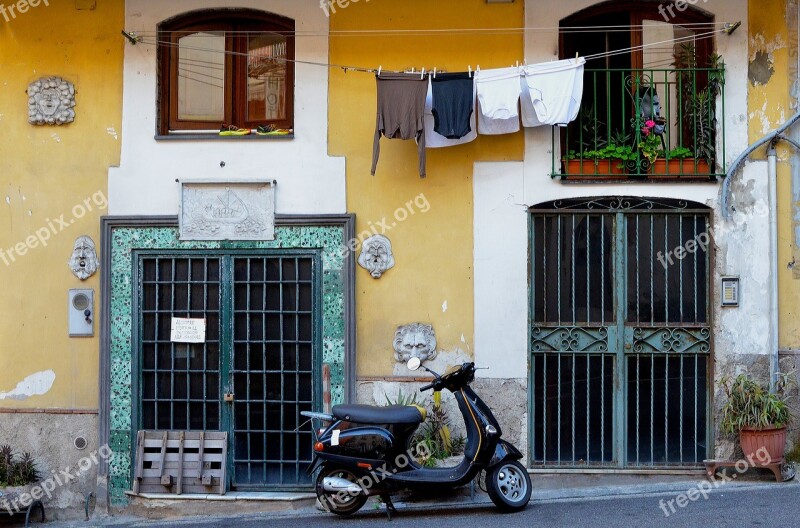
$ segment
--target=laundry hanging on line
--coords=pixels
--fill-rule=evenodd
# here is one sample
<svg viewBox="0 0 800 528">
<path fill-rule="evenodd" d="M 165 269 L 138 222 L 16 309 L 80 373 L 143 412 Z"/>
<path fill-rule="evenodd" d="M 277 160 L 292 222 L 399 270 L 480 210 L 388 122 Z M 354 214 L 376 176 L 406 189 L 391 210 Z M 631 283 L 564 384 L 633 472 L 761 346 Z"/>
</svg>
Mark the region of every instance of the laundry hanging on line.
<svg viewBox="0 0 800 528">
<path fill-rule="evenodd" d="M 439 148 L 459 145 L 473 141 L 479 135 L 496 135 L 514 133 L 520 130 L 520 120 L 525 127 L 551 126 L 565 126 L 577 117 L 583 94 L 584 57 L 531 65 L 477 71 L 441 74 L 378 72 L 376 76 L 378 106 L 376 120 L 371 174 L 375 175 L 380 154 L 381 136 L 391 139 L 415 140 L 418 146 L 420 178 L 426 176 L 426 148 Z"/>
<path fill-rule="evenodd" d="M 425 76 L 420 74 L 388 73 L 380 74 L 376 75 L 377 85 L 377 107 L 376 128 L 374 138 L 371 174 L 375 175 L 380 152 L 380 144 L 381 136 L 391 139 L 416 140 L 418 146 L 419 164 L 419 174 L 423 179 L 426 175 L 425 130 L 424 121 L 424 111 L 429 82 Z"/>
<path fill-rule="evenodd" d="M 457 139 L 450 139 L 436 132 L 435 127 L 435 119 L 433 113 L 433 77 L 431 77 L 431 83 L 430 83 L 426 100 L 424 122 L 425 120 L 425 134 L 426 148 L 430 149 L 456 146 L 474 141 L 478 137 L 477 124 L 477 112 L 475 111 L 476 89 L 474 81 L 471 84 L 470 107 L 465 112 L 469 111 L 468 118 L 469 133 Z"/>
<path fill-rule="evenodd" d="M 521 99 L 522 121 L 524 127 L 535 127 L 544 125 L 563 126 L 574 120 L 579 112 L 583 89 L 583 78 L 585 59 L 581 57 L 577 59 L 571 59 L 544 63 L 522 67 L 523 73 L 521 85 L 522 94 Z"/>
</svg>

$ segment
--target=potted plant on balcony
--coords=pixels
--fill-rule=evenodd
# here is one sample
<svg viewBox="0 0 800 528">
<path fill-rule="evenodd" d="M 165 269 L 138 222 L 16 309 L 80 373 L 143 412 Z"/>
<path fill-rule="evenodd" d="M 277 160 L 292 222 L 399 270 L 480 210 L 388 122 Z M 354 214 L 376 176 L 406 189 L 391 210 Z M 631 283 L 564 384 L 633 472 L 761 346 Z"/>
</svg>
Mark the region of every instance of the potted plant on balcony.
<svg viewBox="0 0 800 528">
<path fill-rule="evenodd" d="M 581 152 L 570 151 L 565 160 L 566 176 L 571 179 L 591 179 L 600 177 L 604 179 L 624 177 L 626 164 L 637 157 L 629 145 L 619 145 L 611 143 L 604 148 L 597 150 L 589 150 Z"/>
<path fill-rule="evenodd" d="M 791 419 L 787 391 L 790 380 L 789 375 L 781 374 L 774 393 L 744 373 L 734 378 L 726 377 L 721 380 L 720 384 L 727 398 L 727 402 L 723 405 L 721 426 L 723 433 L 734 437 L 738 435 L 743 453 L 746 457 L 766 452 L 773 463 L 781 462 L 784 458 L 787 434 L 786 427 Z"/>
<path fill-rule="evenodd" d="M 699 177 L 706 178 L 710 171 L 708 162 L 704 159 L 696 159 L 691 149 L 684 147 L 677 147 L 667 152 L 661 151 L 659 157 L 654 164 L 653 171 L 653 177 L 657 178 L 661 177 L 676 178 Z"/>
</svg>

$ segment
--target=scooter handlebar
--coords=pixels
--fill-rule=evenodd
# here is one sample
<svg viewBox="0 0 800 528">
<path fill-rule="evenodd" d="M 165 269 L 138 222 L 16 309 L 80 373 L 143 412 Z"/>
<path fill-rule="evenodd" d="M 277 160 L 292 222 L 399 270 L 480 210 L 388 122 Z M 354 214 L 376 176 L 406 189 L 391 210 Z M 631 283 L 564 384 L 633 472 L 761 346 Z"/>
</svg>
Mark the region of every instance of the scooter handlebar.
<svg viewBox="0 0 800 528">
<path fill-rule="evenodd" d="M 434 383 L 430 383 L 420 388 L 419 391 L 422 392 L 432 389 L 434 385 Z"/>
</svg>

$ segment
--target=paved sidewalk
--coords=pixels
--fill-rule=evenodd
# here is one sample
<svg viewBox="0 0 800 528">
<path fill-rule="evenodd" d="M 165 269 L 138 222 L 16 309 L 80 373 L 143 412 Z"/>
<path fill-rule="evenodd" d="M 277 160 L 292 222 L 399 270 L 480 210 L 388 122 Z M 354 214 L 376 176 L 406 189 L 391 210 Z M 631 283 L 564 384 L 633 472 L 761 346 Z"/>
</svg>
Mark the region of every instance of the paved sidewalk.
<svg viewBox="0 0 800 528">
<path fill-rule="evenodd" d="M 532 503 L 579 502 L 618 499 L 622 497 L 656 497 L 673 498 L 702 486 L 710 486 L 711 493 L 721 493 L 727 490 L 796 488 L 800 493 L 800 483 L 797 479 L 784 483 L 776 483 L 763 473 L 739 475 L 732 479 L 718 478 L 716 483 L 705 480 L 702 471 L 695 474 L 673 475 L 545 474 L 532 474 L 533 486 Z M 101 516 L 97 514 L 89 521 L 63 521 L 49 522 L 49 526 L 61 528 L 88 528 L 114 526 L 134 528 L 143 527 L 194 525 L 224 526 L 226 520 L 284 520 L 331 515 L 312 506 L 279 511 L 213 516 L 206 515 L 152 520 L 129 516 Z M 476 487 L 474 497 L 467 486 L 455 494 L 406 502 L 401 496 L 394 501 L 399 511 L 435 511 L 455 508 L 462 510 L 486 508 L 492 504 L 487 495 Z M 364 510 L 384 510 L 377 498 L 373 498 L 364 506 Z"/>
</svg>

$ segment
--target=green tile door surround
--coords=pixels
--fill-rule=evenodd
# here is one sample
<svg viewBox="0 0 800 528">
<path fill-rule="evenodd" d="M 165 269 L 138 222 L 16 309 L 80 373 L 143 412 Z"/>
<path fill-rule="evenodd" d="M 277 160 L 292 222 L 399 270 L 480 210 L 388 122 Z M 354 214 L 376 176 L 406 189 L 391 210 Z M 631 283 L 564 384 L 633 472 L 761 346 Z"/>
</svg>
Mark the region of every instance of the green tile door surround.
<svg viewBox="0 0 800 528">
<path fill-rule="evenodd" d="M 199 250 L 249 250 L 316 249 L 322 258 L 322 362 L 331 366 L 331 397 L 334 404 L 343 402 L 352 395 L 348 373 L 353 365 L 346 365 L 352 355 L 352 282 L 353 256 L 342 249 L 352 235 L 353 216 L 347 215 L 326 217 L 295 217 L 277 218 L 276 237 L 273 241 L 244 242 L 240 241 L 184 242 L 179 240 L 177 222 L 156 221 L 148 227 L 146 218 L 127 223 L 120 219 L 105 219 L 104 240 L 107 290 L 103 297 L 107 303 L 106 342 L 103 353 L 107 354 L 107 371 L 100 376 L 108 376 L 106 391 L 101 390 L 101 397 L 109 400 L 101 404 L 101 428 L 107 428 L 109 445 L 113 453 L 107 469 L 109 496 L 113 505 L 121 506 L 128 502 L 124 491 L 131 490 L 134 423 L 132 394 L 134 327 L 133 300 L 136 293 L 134 286 L 134 252 L 138 250 L 160 250 L 193 252 Z"/>
</svg>

